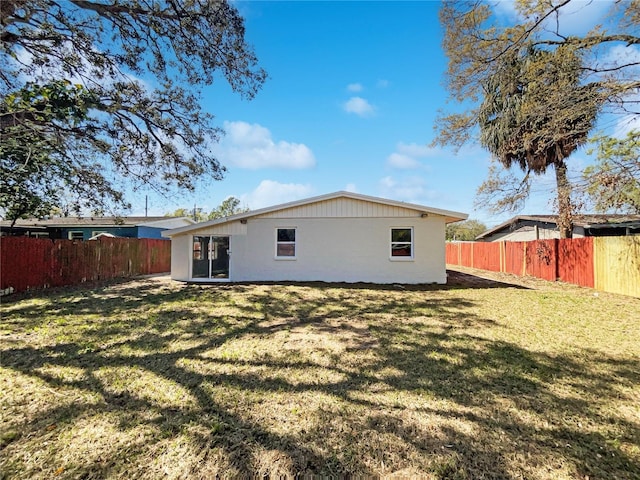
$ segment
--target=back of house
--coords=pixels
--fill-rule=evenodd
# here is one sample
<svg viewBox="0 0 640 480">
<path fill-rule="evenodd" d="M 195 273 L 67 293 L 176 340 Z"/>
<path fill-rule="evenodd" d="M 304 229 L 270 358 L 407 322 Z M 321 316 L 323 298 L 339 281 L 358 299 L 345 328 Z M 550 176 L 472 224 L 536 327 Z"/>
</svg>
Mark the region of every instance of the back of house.
<svg viewBox="0 0 640 480">
<path fill-rule="evenodd" d="M 170 237 L 172 241 L 172 278 L 183 281 L 198 282 L 237 281 L 307 281 L 397 283 L 446 283 L 445 252 L 445 224 L 467 218 L 466 214 L 347 192 L 338 192 L 266 208 L 163 232 L 163 236 Z"/>
</svg>

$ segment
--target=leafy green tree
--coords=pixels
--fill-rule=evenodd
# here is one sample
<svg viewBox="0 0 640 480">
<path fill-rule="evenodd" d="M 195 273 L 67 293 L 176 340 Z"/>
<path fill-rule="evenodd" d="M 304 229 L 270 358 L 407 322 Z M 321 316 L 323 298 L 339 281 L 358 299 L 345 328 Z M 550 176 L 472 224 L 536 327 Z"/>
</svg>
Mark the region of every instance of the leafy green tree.
<svg viewBox="0 0 640 480">
<path fill-rule="evenodd" d="M 241 201 L 235 197 L 231 196 L 226 199 L 217 207 L 207 214 L 200 208 L 189 209 L 185 208 L 180 208 L 170 213 L 165 214 L 165 216 L 180 217 L 190 217 L 199 222 L 209 220 L 227 217 L 232 215 L 249 211 L 249 208 L 241 206 Z"/>
<path fill-rule="evenodd" d="M 479 221 L 471 219 L 446 225 L 446 240 L 453 241 L 473 241 L 479 235 L 487 230 L 486 225 Z"/>
<path fill-rule="evenodd" d="M 251 99 L 266 80 L 266 73 L 258 66 L 255 54 L 244 38 L 244 23 L 236 8 L 226 1 L 115 0 L 108 2 L 93 0 L 3 0 L 0 10 L 0 90 L 3 100 L 0 122 L 3 153 L 25 148 L 32 131 L 47 146 L 41 155 L 28 157 L 27 167 L 33 171 L 44 171 L 53 163 L 60 169 L 55 174 L 62 177 L 65 188 L 74 192 L 80 209 L 83 200 L 100 209 L 97 203 L 127 205 L 121 193 L 123 180 L 137 188 L 144 186 L 163 193 L 174 188 L 193 190 L 196 181 L 202 179 L 221 179 L 225 170 L 211 152 L 210 145 L 219 139 L 221 130 L 213 125 L 213 116 L 200 108 L 201 88 L 222 76 L 236 93 Z M 33 175 L 19 188 L 41 199 L 48 187 Z M 67 109 L 55 104 L 48 91 L 66 94 L 71 102 Z M 8 99 L 22 97 L 26 94 L 23 111 Z M 93 163 L 90 172 L 76 167 Z M 94 176 L 78 181 L 78 173 Z M 75 187 L 92 183 L 91 190 Z M 37 109 L 44 114 L 33 115 Z"/>
<path fill-rule="evenodd" d="M 95 101 L 93 94 L 80 85 L 73 85 L 67 81 L 56 81 L 42 86 L 30 83 L 17 92 L 5 96 L 0 103 L 0 114 L 6 122 L 0 135 L 0 171 L 2 178 L 0 185 L 0 208 L 6 218 L 15 221 L 20 218 L 47 215 L 67 197 L 70 190 L 77 196 L 72 204 L 78 212 L 81 206 L 94 207 L 107 197 L 118 202 L 122 202 L 121 194 L 111 188 L 100 173 L 99 167 L 92 159 L 93 149 L 83 142 L 77 142 L 75 136 L 64 136 L 59 132 L 81 129 L 90 107 Z M 28 119 L 29 128 L 25 128 L 24 119 Z"/>
<path fill-rule="evenodd" d="M 168 217 L 187 217 L 191 218 L 195 221 L 199 222 L 207 220 L 207 215 L 203 212 L 201 208 L 195 208 L 190 209 L 184 208 L 179 208 L 172 212 L 164 214 Z"/>
<path fill-rule="evenodd" d="M 625 139 L 605 136 L 599 136 L 592 140 L 596 147 L 597 162 L 584 170 L 583 178 L 586 183 L 586 191 L 591 198 L 596 210 L 600 212 L 615 211 L 640 214 L 640 131 L 635 130 L 628 133 Z"/>
<path fill-rule="evenodd" d="M 598 115 L 605 111 L 627 113 L 640 86 L 636 73 L 637 63 L 633 55 L 604 55 L 611 46 L 628 46 L 640 44 L 640 5 L 638 1 L 612 3 L 608 23 L 581 36 L 567 36 L 560 30 L 562 10 L 581 4 L 571 0 L 520 0 L 516 4 L 519 22 L 507 25 L 490 3 L 475 1 L 445 1 L 439 13 L 444 31 L 443 47 L 449 59 L 446 82 L 452 100 L 461 104 L 462 111 L 442 113 L 437 122 L 436 144 L 459 147 L 469 141 L 478 141 L 496 156 L 497 162 L 490 171 L 490 176 L 480 189 L 480 203 L 489 203 L 500 210 L 517 209 L 528 196 L 533 174 L 545 172 L 548 167 L 555 168 L 558 188 L 558 207 L 565 236 L 569 233 L 571 210 L 570 187 L 566 178 L 566 158 L 584 142 Z M 511 166 L 522 168 L 522 176 L 514 175 Z"/>
<path fill-rule="evenodd" d="M 235 197 L 231 196 L 226 199 L 216 208 L 211 211 L 208 216 L 208 219 L 214 219 L 226 217 L 230 216 L 235 214 L 242 213 L 249 211 L 249 208 L 241 206 L 241 201 Z"/>
</svg>

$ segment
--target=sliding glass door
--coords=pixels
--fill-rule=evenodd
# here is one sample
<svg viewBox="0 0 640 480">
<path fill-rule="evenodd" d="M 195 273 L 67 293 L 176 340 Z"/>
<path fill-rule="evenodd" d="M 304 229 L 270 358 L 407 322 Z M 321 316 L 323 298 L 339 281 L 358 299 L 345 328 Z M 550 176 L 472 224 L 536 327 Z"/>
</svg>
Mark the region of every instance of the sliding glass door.
<svg viewBox="0 0 640 480">
<path fill-rule="evenodd" d="M 194 236 L 192 248 L 192 278 L 215 279 L 229 279 L 229 236 Z"/>
</svg>

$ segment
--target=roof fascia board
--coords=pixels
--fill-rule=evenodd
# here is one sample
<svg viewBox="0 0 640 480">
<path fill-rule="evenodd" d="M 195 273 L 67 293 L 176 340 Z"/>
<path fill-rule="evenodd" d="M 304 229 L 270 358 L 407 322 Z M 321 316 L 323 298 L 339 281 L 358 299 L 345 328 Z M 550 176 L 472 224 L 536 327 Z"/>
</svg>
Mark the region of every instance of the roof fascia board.
<svg viewBox="0 0 640 480">
<path fill-rule="evenodd" d="M 156 224 L 165 222 L 171 220 L 185 220 L 189 222 L 191 225 L 198 223 L 191 218 L 189 217 L 165 217 L 167 218 L 159 219 L 149 222 L 145 222 L 137 223 L 134 225 L 139 226 L 153 226 Z"/>
</svg>

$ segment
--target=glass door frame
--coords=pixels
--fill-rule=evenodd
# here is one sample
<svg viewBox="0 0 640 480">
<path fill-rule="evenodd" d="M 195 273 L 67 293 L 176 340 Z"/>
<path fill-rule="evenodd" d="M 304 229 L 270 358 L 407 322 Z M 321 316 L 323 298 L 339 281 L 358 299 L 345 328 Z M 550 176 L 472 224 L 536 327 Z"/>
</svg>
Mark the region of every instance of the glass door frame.
<svg viewBox="0 0 640 480">
<path fill-rule="evenodd" d="M 231 235 L 220 235 L 204 234 L 202 235 L 191 235 L 189 261 L 190 259 L 190 280 L 196 282 L 230 282 L 231 253 L 230 249 Z M 226 239 L 226 273 L 226 277 L 212 277 L 213 263 L 216 259 L 213 253 L 214 247 L 218 243 L 216 239 Z M 206 259 L 208 263 L 207 268 L 208 276 L 202 276 L 198 277 L 194 276 L 194 264 L 197 259 L 194 258 L 196 238 L 206 239 L 206 251 L 202 249 L 202 239 L 201 242 L 199 252 L 206 253 Z"/>
</svg>

